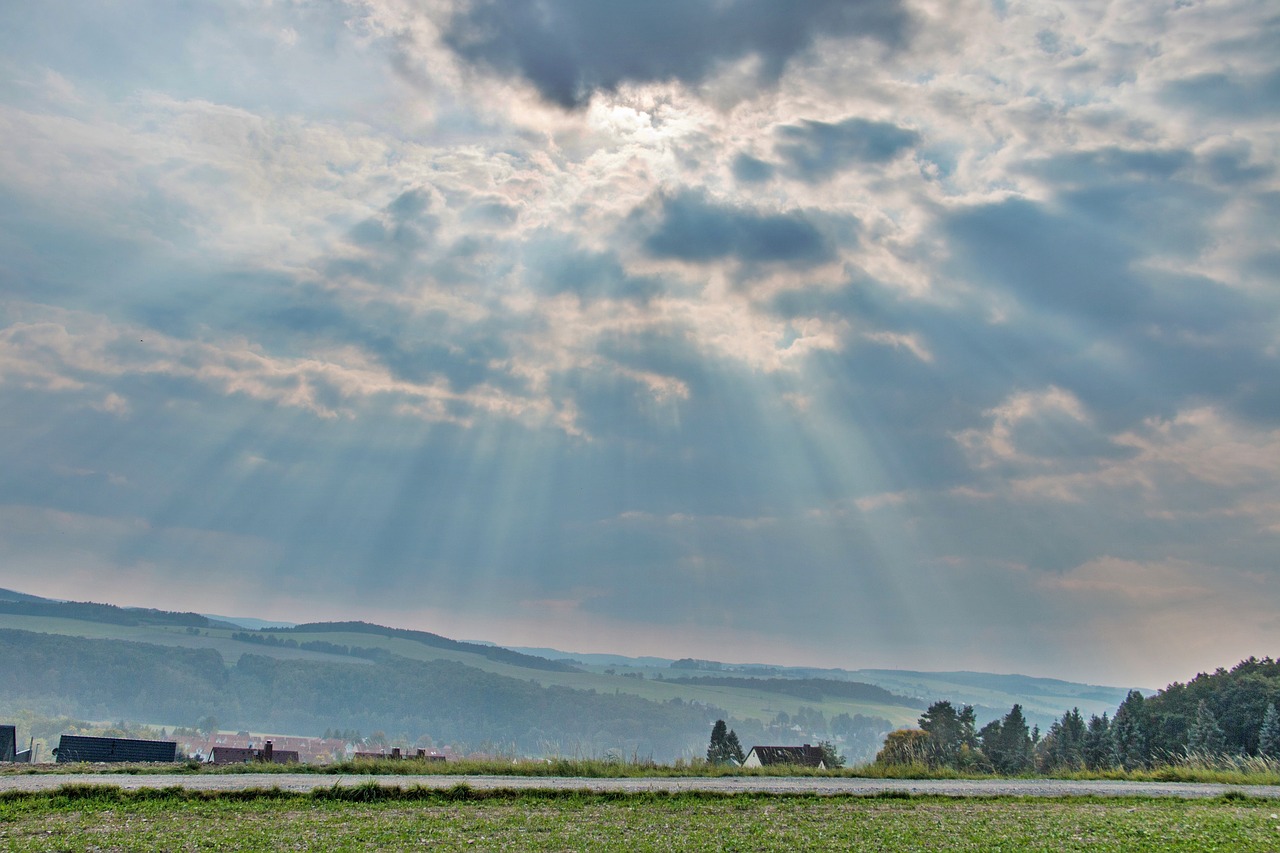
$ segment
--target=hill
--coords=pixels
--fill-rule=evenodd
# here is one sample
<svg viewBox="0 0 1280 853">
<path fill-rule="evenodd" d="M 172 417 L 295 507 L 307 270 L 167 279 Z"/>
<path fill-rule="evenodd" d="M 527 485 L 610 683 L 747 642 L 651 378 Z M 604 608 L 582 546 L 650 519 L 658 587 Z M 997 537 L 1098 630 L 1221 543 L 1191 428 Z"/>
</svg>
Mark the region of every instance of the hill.
<svg viewBox="0 0 1280 853">
<path fill-rule="evenodd" d="M 929 700 L 947 698 L 969 702 L 990 718 L 1003 714 L 1014 701 L 1024 703 L 1030 720 L 1051 720 L 1066 706 L 1112 711 L 1125 691 L 1022 676 L 870 670 L 854 671 L 569 653 L 546 650 L 510 649 L 486 643 L 457 641 L 433 633 L 354 621 L 312 623 L 247 630 L 238 620 L 104 604 L 64 602 L 13 593 L 0 596 L 0 625 L 15 653 L 25 654 L 23 689 L 0 698 L 0 713 L 21 707 L 106 719 L 137 717 L 156 724 L 189 725 L 209 715 L 235 727 L 317 734 L 326 729 L 382 729 L 411 742 L 425 734 L 438 742 L 499 743 L 527 752 L 637 750 L 663 760 L 702 754 L 711 722 L 722 716 L 747 744 L 835 741 L 851 760 L 869 760 L 891 728 L 913 724 Z M 93 685 L 94 677 L 148 685 L 151 672 L 164 673 L 144 703 Z M 165 683 L 185 685 L 182 691 L 164 693 Z M 226 681 L 213 677 L 220 666 Z"/>
</svg>

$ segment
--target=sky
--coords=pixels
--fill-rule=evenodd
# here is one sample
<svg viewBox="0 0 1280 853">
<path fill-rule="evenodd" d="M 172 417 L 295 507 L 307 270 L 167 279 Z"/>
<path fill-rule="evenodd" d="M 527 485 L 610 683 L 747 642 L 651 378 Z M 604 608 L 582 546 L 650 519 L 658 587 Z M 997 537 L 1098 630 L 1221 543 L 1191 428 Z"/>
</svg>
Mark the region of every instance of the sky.
<svg viewBox="0 0 1280 853">
<path fill-rule="evenodd" d="M 206 0 L 0 3 L 0 586 L 53 597 L 290 620 L 359 619 L 514 646 L 821 666 L 984 670 L 1151 687 L 1280 650 L 1280 15 L 1273 0 L 1015 2 L 1010 0 Z"/>
</svg>

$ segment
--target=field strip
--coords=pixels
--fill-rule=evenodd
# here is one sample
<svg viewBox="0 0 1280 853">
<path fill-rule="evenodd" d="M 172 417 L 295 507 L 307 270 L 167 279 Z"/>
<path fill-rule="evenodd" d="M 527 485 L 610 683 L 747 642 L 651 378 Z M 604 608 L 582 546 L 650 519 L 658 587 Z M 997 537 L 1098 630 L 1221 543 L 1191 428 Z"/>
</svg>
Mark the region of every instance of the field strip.
<svg viewBox="0 0 1280 853">
<path fill-rule="evenodd" d="M 1257 798 L 1280 799 L 1280 786 L 1098 780 L 1009 779 L 942 780 L 788 777 L 679 777 L 609 778 L 513 776 L 395 775 L 334 775 L 269 773 L 205 774 L 49 774 L 0 774 L 0 791 L 46 791 L 66 785 L 105 785 L 128 789 L 182 787 L 190 790 L 223 791 L 276 788 L 284 791 L 307 792 L 317 788 L 350 787 L 372 784 L 390 787 L 447 789 L 461 784 L 478 790 L 570 790 L 632 793 L 655 792 L 687 792 L 873 796 L 893 792 L 931 796 L 978 797 L 1163 797 L 1190 799 L 1210 798 L 1233 792 Z"/>
</svg>

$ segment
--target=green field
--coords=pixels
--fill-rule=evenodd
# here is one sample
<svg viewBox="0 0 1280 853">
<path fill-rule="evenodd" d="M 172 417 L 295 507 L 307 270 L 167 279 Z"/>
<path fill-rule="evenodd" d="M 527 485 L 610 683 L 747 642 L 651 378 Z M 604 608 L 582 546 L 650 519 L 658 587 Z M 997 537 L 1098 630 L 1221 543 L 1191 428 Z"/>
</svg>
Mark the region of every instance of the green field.
<svg viewBox="0 0 1280 853">
<path fill-rule="evenodd" d="M 1280 822 L 1275 803 L 1241 798 L 1194 801 L 1167 799 L 1029 799 L 653 794 L 610 795 L 563 792 L 482 792 L 460 787 L 443 791 L 359 788 L 294 794 L 264 791 L 217 795 L 170 791 L 123 792 L 113 788 L 74 788 L 47 794 L 0 795 L 0 845 L 11 850 L 403 850 L 428 848 L 450 850 L 788 850 L 803 849 L 1020 851 L 1103 850 L 1125 851 L 1210 850 L 1274 850 L 1280 847 Z"/>
</svg>

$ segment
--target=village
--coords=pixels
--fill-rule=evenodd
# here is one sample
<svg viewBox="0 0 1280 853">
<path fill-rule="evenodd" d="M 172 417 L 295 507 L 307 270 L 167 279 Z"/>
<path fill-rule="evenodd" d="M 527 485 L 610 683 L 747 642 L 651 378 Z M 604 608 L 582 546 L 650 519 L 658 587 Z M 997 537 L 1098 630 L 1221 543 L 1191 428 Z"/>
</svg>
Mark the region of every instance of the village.
<svg viewBox="0 0 1280 853">
<path fill-rule="evenodd" d="M 246 730 L 235 733 L 211 732 L 168 740 L 65 734 L 60 735 L 58 745 L 50 750 L 52 763 L 111 763 L 190 762 L 213 765 L 261 764 L 292 764 L 325 765 L 339 762 L 412 759 L 425 762 L 470 761 L 490 761 L 500 757 L 486 752 L 455 753 L 449 746 L 441 749 L 392 747 L 372 751 L 346 739 L 279 735 L 254 735 Z M 731 761 L 744 767 L 789 766 L 828 769 L 822 747 L 806 744 L 799 746 L 753 746 L 742 761 Z M 25 750 L 17 750 L 16 726 L 0 724 L 0 763 L 41 763 L 39 747 L 33 738 Z"/>
</svg>

